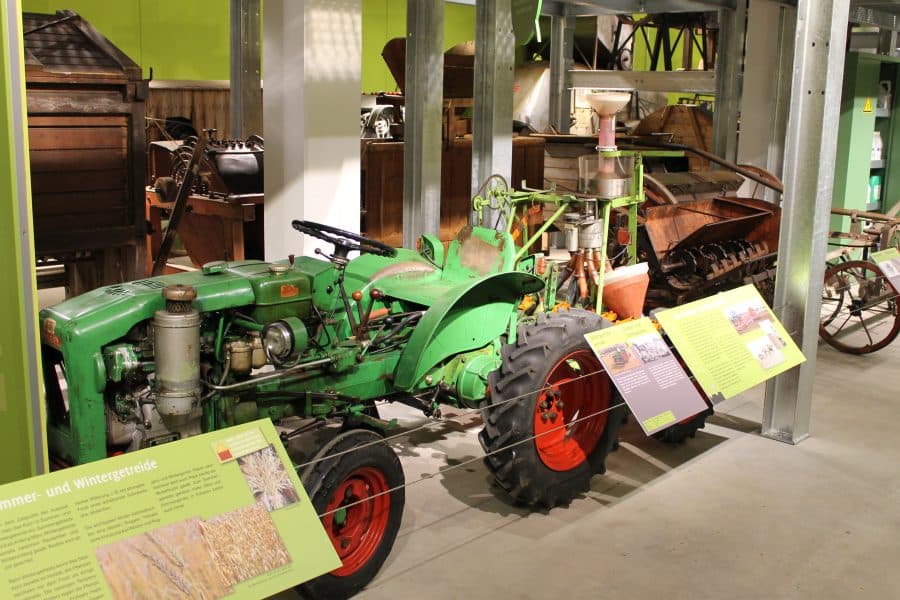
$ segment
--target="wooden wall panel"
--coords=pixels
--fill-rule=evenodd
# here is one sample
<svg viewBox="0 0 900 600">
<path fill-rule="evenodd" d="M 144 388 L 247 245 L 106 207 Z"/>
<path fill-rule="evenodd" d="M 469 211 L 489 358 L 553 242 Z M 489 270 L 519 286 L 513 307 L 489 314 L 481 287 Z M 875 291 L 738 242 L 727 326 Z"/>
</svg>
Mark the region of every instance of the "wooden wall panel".
<svg viewBox="0 0 900 600">
<path fill-rule="evenodd" d="M 363 143 L 362 156 L 363 213 L 361 227 L 365 235 L 395 246 L 402 245 L 403 207 L 403 142 L 371 142 L 367 141 Z M 460 229 L 468 223 L 471 206 L 471 163 L 472 146 L 470 138 L 459 138 L 445 145 L 442 156 L 441 204 L 440 210 L 441 224 L 440 238 L 444 241 L 452 240 Z M 530 188 L 542 188 L 544 179 L 544 140 L 522 136 L 513 139 L 512 187 L 520 188 L 523 179 Z"/>
<path fill-rule="evenodd" d="M 217 138 L 231 138 L 230 123 L 230 93 L 228 89 L 179 88 L 151 88 L 147 102 L 147 117 L 162 120 L 173 117 L 184 117 L 191 120 L 196 130 L 201 133 L 203 129 L 212 128 L 217 130 Z M 166 139 L 157 126 L 152 123 L 148 129 L 148 141 Z"/>
</svg>

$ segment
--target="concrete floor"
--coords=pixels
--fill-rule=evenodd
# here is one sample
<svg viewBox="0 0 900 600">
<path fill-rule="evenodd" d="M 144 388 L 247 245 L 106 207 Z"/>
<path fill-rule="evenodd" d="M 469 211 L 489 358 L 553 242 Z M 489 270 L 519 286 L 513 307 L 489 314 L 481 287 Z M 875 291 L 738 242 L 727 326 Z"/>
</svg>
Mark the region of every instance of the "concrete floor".
<svg viewBox="0 0 900 600">
<path fill-rule="evenodd" d="M 473 462 L 408 487 L 402 528 L 387 563 L 359 599 L 542 598 L 615 599 L 900 598 L 900 435 L 895 431 L 900 420 L 900 339 L 881 351 L 864 357 L 844 355 L 820 343 L 811 437 L 795 447 L 758 436 L 763 401 L 760 387 L 722 404 L 706 429 L 683 445 L 667 445 L 645 437 L 633 421 L 623 431 L 621 449 L 609 457 L 607 474 L 594 478 L 591 491 L 565 508 L 533 513 L 514 505 L 495 487 L 480 460 L 482 452 L 476 437 L 482 423 L 471 413 L 400 440 L 394 447 L 401 457 L 408 483 L 460 462 Z M 385 411 L 409 424 L 422 422 L 421 415 L 396 404 Z M 292 590 L 278 595 L 279 600 L 298 598 Z M 42 305 L 56 299 L 42 296 Z"/>
<path fill-rule="evenodd" d="M 795 447 L 758 436 L 762 407 L 761 387 L 723 404 L 706 429 L 683 445 L 670 446 L 645 437 L 633 422 L 623 432 L 621 449 L 609 458 L 607 475 L 595 477 L 590 492 L 570 505 L 547 512 L 530 512 L 514 505 L 494 486 L 480 460 L 408 487 L 403 524 L 389 561 L 359 598 L 713 598 L 899 598 L 900 588 L 900 438 L 895 431 L 900 413 L 900 342 L 865 358 L 843 355 L 822 344 L 820 348 L 811 437 Z M 416 434 L 396 445 L 409 481 L 482 455 L 476 436 L 481 420 L 468 414 L 462 426 L 452 422 Z"/>
</svg>

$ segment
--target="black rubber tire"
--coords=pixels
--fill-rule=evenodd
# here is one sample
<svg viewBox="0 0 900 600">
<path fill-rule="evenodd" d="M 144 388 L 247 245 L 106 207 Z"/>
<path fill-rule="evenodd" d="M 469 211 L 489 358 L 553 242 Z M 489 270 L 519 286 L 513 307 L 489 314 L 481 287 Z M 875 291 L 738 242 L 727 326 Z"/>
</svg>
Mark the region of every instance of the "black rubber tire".
<svg viewBox="0 0 900 600">
<path fill-rule="evenodd" d="M 342 482 L 358 469 L 367 467 L 379 470 L 383 474 L 389 489 L 398 488 L 388 494 L 390 501 L 389 514 L 383 536 L 371 557 L 355 572 L 345 575 L 326 574 L 300 585 L 296 588 L 305 598 L 334 599 L 349 598 L 365 587 L 376 575 L 390 553 L 400 526 L 405 502 L 404 475 L 399 458 L 387 444 L 380 442 L 383 438 L 372 431 L 357 429 L 340 433 L 317 453 L 316 459 L 334 455 L 340 455 L 309 465 L 301 474 L 301 479 L 318 515 L 324 513 L 329 501 Z M 367 447 L 351 452 L 346 452 L 362 445 Z"/>
<path fill-rule="evenodd" d="M 712 407 L 707 409 L 695 415 L 685 422 L 677 423 L 659 432 L 653 434 L 655 438 L 667 443 L 683 443 L 689 438 L 694 438 L 698 430 L 705 428 L 706 419 L 714 413 Z"/>
<path fill-rule="evenodd" d="M 484 428 L 478 436 L 486 455 L 485 463 L 498 485 L 519 502 L 531 506 L 552 508 L 558 505 L 568 505 L 572 499 L 588 490 L 592 475 L 605 473 L 605 458 L 617 445 L 617 432 L 627 417 L 627 409 L 605 372 L 597 377 L 604 377 L 609 390 L 608 406 L 613 408 L 607 414 L 606 426 L 593 450 L 586 451 L 587 459 L 565 472 L 548 468 L 542 460 L 535 442 L 530 439 L 535 435 L 534 417 L 540 395 L 535 391 L 544 387 L 548 377 L 557 364 L 572 352 L 589 349 L 584 334 L 613 325 L 596 314 L 578 308 L 554 313 L 542 313 L 533 321 L 519 326 L 515 344 L 505 344 L 501 350 L 502 367 L 489 376 L 490 396 L 483 410 Z M 568 406 L 573 399 L 564 397 Z M 519 396 L 522 400 L 506 402 Z"/>
</svg>

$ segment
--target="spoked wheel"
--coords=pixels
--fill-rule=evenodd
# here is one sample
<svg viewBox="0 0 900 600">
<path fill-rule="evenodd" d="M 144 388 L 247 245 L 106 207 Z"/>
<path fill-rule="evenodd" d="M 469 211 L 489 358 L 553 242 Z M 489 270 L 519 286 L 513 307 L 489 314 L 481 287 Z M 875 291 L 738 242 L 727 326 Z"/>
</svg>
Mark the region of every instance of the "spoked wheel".
<svg viewBox="0 0 900 600">
<path fill-rule="evenodd" d="M 485 426 L 478 436 L 487 454 L 485 463 L 499 485 L 519 502 L 551 508 L 559 504 L 568 504 L 574 497 L 588 489 L 592 475 L 605 472 L 604 460 L 617 442 L 617 433 L 627 413 L 605 372 L 584 338 L 584 334 L 612 324 L 587 310 L 574 310 L 540 314 L 535 322 L 520 325 L 515 344 L 507 344 L 501 349 L 502 367 L 490 375 L 490 397 L 483 411 Z"/>
<path fill-rule="evenodd" d="M 849 261 L 827 269 L 825 277 L 825 289 L 819 333 L 823 340 L 840 351 L 855 354 L 863 354 L 876 351 L 890 344 L 900 332 L 900 316 L 896 294 L 881 271 L 875 264 L 865 261 Z M 826 305 L 825 296 L 832 298 Z"/>
<path fill-rule="evenodd" d="M 843 305 L 845 295 L 844 290 L 844 285 L 837 277 L 837 267 L 844 263 L 837 263 L 839 264 L 829 266 L 826 273 L 820 308 L 820 328 L 827 326 L 833 322 L 840 312 Z M 828 273 L 834 273 L 829 279 Z"/>
<path fill-rule="evenodd" d="M 405 480 L 400 462 L 393 450 L 381 442 L 378 434 L 365 430 L 351 430 L 337 436 L 317 454 L 316 459 L 326 458 L 310 465 L 301 475 L 305 487 L 328 535 L 343 565 L 329 573 L 304 584 L 297 588 L 306 596 L 312 598 L 347 598 L 359 591 L 375 576 L 389 554 L 400 526 L 405 498 L 403 486 Z M 355 452 L 351 450 L 366 445 Z"/>
</svg>

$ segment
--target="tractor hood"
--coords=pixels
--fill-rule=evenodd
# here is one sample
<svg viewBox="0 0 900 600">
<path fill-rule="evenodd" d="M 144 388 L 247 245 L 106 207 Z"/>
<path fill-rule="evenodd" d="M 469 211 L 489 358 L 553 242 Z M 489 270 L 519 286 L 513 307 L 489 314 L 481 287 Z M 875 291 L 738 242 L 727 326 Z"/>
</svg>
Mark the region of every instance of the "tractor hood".
<svg viewBox="0 0 900 600">
<path fill-rule="evenodd" d="M 217 272 L 194 271 L 133 281 L 99 288 L 40 311 L 40 330 L 43 343 L 58 348 L 75 339 L 82 343 L 90 341 L 92 346 L 96 347 L 122 337 L 136 324 L 150 318 L 166 304 L 160 292 L 169 284 L 181 284 L 195 287 L 198 294 L 192 305 L 201 313 L 235 307 L 247 306 L 268 299 L 274 304 L 286 289 L 293 297 L 310 297 L 310 277 L 295 267 L 282 274 L 273 274 L 269 269 L 269 264 L 261 261 L 242 261 L 229 264 Z"/>
</svg>

